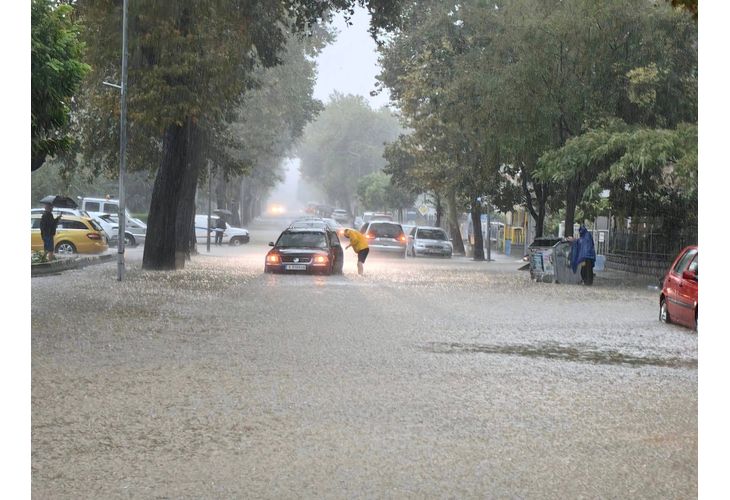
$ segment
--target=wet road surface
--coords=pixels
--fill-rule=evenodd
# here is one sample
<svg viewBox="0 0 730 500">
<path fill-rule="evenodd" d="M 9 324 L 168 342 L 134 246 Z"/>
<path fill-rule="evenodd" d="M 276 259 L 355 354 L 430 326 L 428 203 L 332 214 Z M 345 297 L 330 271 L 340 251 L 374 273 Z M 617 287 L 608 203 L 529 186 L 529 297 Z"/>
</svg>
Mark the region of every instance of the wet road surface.
<svg viewBox="0 0 730 500">
<path fill-rule="evenodd" d="M 594 287 L 532 283 L 513 257 L 480 264 L 466 259 L 419 259 L 367 258 L 365 278 L 356 276 L 355 255 L 347 249 L 343 276 L 263 275 L 263 257 L 278 233 L 273 227 L 252 226 L 252 243 L 239 248 L 198 246 L 201 253 L 179 272 L 142 272 L 142 248 L 128 250 L 126 281 L 117 283 L 115 263 L 105 264 L 32 280 L 32 493 L 36 498 L 424 498 L 693 498 L 697 487 L 697 334 L 689 329 L 658 323 L 658 295 L 641 284 L 598 278 Z"/>
</svg>

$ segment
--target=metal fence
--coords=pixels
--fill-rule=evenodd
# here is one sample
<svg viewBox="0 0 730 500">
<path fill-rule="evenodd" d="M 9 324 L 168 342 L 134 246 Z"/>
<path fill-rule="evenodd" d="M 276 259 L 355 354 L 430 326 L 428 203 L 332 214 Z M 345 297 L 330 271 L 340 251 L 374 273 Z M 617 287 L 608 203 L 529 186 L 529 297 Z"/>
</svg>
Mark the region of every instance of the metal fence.
<svg viewBox="0 0 730 500">
<path fill-rule="evenodd" d="M 687 227 L 671 231 L 643 230 L 610 230 L 602 242 L 596 242 L 597 253 L 605 253 L 606 257 L 607 267 L 634 273 L 660 277 L 664 275 L 668 267 L 681 249 L 689 245 L 697 245 L 697 227 Z"/>
</svg>

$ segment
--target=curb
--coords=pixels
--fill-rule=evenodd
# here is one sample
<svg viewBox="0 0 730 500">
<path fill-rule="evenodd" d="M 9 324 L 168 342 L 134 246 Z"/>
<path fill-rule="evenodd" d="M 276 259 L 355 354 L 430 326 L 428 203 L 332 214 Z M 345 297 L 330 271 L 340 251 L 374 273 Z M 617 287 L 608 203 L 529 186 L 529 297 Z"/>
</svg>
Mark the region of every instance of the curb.
<svg viewBox="0 0 730 500">
<path fill-rule="evenodd" d="M 111 261 L 114 255 L 108 254 L 95 256 L 68 258 L 59 259 L 54 261 L 36 264 L 31 264 L 31 277 L 56 274 L 69 270 L 82 268 L 91 265 L 99 264 Z"/>
</svg>

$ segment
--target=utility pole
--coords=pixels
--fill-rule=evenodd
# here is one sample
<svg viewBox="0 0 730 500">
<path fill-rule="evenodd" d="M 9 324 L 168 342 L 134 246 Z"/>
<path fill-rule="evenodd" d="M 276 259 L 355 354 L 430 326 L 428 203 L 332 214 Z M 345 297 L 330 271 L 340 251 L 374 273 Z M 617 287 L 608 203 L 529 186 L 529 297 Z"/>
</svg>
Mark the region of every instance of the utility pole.
<svg viewBox="0 0 730 500">
<path fill-rule="evenodd" d="M 126 123 L 127 105 L 126 101 L 127 83 L 127 29 L 128 7 L 128 0 L 123 0 L 122 55 L 121 82 L 120 143 L 119 198 L 119 212 L 117 264 L 118 275 L 117 277 L 118 281 L 122 281 L 124 276 L 125 268 L 125 262 L 124 258 L 125 246 L 126 212 L 125 200 L 124 179 L 126 167 L 126 150 L 127 142 Z"/>
<path fill-rule="evenodd" d="M 210 250 L 211 211 L 212 187 L 211 176 L 211 162 L 209 159 L 207 163 L 208 177 L 208 188 L 209 186 L 208 200 L 207 228 L 206 249 L 209 254 Z"/>
</svg>

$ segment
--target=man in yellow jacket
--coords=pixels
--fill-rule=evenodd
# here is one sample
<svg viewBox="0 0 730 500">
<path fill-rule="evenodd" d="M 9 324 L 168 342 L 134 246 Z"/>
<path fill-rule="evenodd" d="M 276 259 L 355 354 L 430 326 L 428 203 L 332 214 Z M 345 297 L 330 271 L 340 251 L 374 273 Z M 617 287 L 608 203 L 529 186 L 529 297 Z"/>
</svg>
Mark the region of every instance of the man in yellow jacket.
<svg viewBox="0 0 730 500">
<path fill-rule="evenodd" d="M 345 249 L 352 247 L 358 257 L 357 267 L 359 275 L 363 275 L 363 265 L 369 252 L 369 246 L 366 237 L 361 233 L 353 229 L 345 229 L 344 234 L 350 241 L 350 242 Z"/>
</svg>

